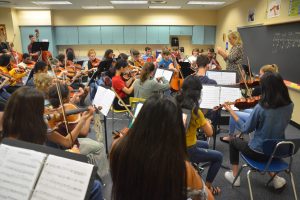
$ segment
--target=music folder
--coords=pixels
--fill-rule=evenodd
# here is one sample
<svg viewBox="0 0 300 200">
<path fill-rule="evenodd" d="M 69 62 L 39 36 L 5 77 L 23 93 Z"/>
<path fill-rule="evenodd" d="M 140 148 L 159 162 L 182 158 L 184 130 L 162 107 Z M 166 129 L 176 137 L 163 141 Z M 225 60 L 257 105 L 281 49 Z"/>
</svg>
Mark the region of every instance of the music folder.
<svg viewBox="0 0 300 200">
<path fill-rule="evenodd" d="M 161 77 L 163 77 L 169 82 L 171 81 L 174 71 L 167 69 L 165 69 L 157 68 L 154 75 L 154 79 Z"/>
<path fill-rule="evenodd" d="M 49 46 L 49 42 L 34 42 L 32 45 L 32 52 L 34 53 L 40 51 L 48 51 Z"/>
<path fill-rule="evenodd" d="M 5 138 L 0 146 L 0 199 L 18 199 L 35 200 L 42 199 L 47 200 L 54 199 L 77 200 L 84 200 L 89 199 L 90 194 L 94 181 L 96 169 L 93 165 L 87 163 L 87 157 L 79 154 L 71 153 L 41 145 L 34 144 L 12 139 Z"/>
</svg>

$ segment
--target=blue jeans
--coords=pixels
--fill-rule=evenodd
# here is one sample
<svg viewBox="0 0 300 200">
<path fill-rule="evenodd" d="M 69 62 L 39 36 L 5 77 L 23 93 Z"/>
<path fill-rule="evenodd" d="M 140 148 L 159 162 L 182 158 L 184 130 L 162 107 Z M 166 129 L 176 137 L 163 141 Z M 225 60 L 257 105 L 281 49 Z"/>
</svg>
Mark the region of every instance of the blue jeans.
<svg viewBox="0 0 300 200">
<path fill-rule="evenodd" d="M 99 180 L 95 180 L 93 184 L 89 200 L 103 200 L 102 189 L 102 185 L 100 181 Z"/>
<path fill-rule="evenodd" d="M 242 111 L 237 111 L 235 112 L 241 121 L 246 122 L 250 115 L 250 113 L 251 113 L 253 109 L 246 109 Z M 237 128 L 237 122 L 232 118 L 234 117 L 230 116 L 229 125 L 229 134 L 232 135 L 235 133 L 235 129 Z"/>
<path fill-rule="evenodd" d="M 188 155 L 190 159 L 191 162 L 196 163 L 206 162 L 210 162 L 210 166 L 207 173 L 206 182 L 212 183 L 216 176 L 221 166 L 223 158 L 223 154 L 221 152 L 214 150 L 208 149 L 209 147 L 208 143 L 205 141 L 198 140 L 196 144 L 192 146 L 187 148 Z"/>
</svg>

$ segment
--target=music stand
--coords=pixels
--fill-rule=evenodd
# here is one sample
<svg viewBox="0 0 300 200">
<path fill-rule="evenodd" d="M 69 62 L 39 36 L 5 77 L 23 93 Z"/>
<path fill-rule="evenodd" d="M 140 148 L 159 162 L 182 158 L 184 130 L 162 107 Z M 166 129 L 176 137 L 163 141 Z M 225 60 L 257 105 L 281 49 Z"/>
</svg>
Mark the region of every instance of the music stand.
<svg viewBox="0 0 300 200">
<path fill-rule="evenodd" d="M 32 52 L 34 53 L 40 51 L 48 51 L 49 46 L 49 42 L 34 42 L 32 45 Z"/>
</svg>

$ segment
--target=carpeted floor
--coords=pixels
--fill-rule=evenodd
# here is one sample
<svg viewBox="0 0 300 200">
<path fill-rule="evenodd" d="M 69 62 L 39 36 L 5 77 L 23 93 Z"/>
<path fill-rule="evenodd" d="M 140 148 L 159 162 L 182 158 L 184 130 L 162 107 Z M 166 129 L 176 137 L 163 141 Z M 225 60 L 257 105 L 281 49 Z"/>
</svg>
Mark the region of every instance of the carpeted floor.
<svg viewBox="0 0 300 200">
<path fill-rule="evenodd" d="M 252 188 L 255 200 L 280 200 L 284 199 L 287 200 L 294 199 L 293 192 L 291 187 L 291 183 L 289 177 L 284 173 L 278 174 L 287 180 L 287 184 L 285 189 L 280 193 L 274 191 L 272 187 L 266 187 L 265 184 L 269 178 L 268 175 L 261 175 L 257 173 L 252 173 Z M 246 175 L 248 170 L 247 168 L 242 172 L 241 177 L 241 187 L 232 188 L 230 184 L 226 181 L 224 177 L 224 173 L 226 169 L 221 168 L 213 184 L 215 186 L 219 186 L 222 191 L 220 195 L 216 196 L 216 200 L 240 200 L 238 199 L 245 200 L 250 199 Z M 292 169 L 294 174 L 295 183 L 298 196 L 300 199 L 300 151 L 295 155 Z M 227 144 L 220 142 L 219 137 L 225 134 L 220 133 L 217 137 L 216 146 L 216 150 L 220 151 L 224 154 L 223 161 L 223 166 L 229 166 L 229 148 Z M 115 117 L 114 130 L 119 130 L 128 125 L 129 121 L 128 117 L 123 114 L 116 114 Z M 111 189 L 112 183 L 110 177 L 107 177 L 103 180 L 105 184 L 104 191 L 104 196 L 106 200 L 111 199 Z M 289 125 L 286 132 L 287 138 L 300 138 L 300 130 L 290 125 Z M 112 139 L 112 124 L 111 115 L 109 115 L 107 121 L 107 131 L 108 147 L 110 146 Z M 202 177 L 205 178 L 207 167 Z M 221 127 L 224 129 L 229 128 L 226 126 Z M 212 146 L 212 139 L 209 144 Z M 90 136 L 93 138 L 93 135 Z"/>
</svg>

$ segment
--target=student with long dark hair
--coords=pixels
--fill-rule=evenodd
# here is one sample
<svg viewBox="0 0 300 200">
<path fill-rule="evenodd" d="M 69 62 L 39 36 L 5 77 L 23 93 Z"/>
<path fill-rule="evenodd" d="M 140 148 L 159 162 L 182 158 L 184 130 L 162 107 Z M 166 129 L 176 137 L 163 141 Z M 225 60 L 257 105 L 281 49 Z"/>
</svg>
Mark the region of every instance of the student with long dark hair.
<svg viewBox="0 0 300 200">
<path fill-rule="evenodd" d="M 225 177 L 231 184 L 237 175 L 239 160 L 239 152 L 241 152 L 245 155 L 257 161 L 267 161 L 270 157 L 263 154 L 262 146 L 264 141 L 268 139 L 285 139 L 285 130 L 290 121 L 294 105 L 289 96 L 288 90 L 281 76 L 277 73 L 266 72 L 261 78 L 261 91 L 262 93 L 260 102 L 255 107 L 248 118 L 244 120 L 237 115 L 231 108 L 230 106 L 225 104 L 225 107 L 229 112 L 237 123 L 237 128 L 243 133 L 249 133 L 254 131 L 253 138 L 248 142 L 236 137 L 230 141 L 230 162 L 232 165 L 232 171 L 225 172 Z M 272 182 L 275 189 L 282 188 L 286 183 L 285 179 L 276 175 Z M 238 177 L 234 185 L 239 187 L 240 183 L 240 177 Z M 274 176 L 272 172 L 270 175 Z"/>
<path fill-rule="evenodd" d="M 148 98 L 155 93 L 160 92 L 167 91 L 170 87 L 169 82 L 163 77 L 159 77 L 156 79 L 150 79 L 153 75 L 155 70 L 155 66 L 154 64 L 150 62 L 146 62 L 143 67 L 140 76 L 140 78 L 135 81 L 134 86 L 134 95 L 135 97 L 147 99 Z"/>
<path fill-rule="evenodd" d="M 221 152 L 214 150 L 210 150 L 209 147 L 208 142 L 204 141 L 197 140 L 196 135 L 198 127 L 202 129 L 207 137 L 212 137 L 213 131 L 210 122 L 204 116 L 202 112 L 199 107 L 199 102 L 201 95 L 202 86 L 201 81 L 198 77 L 194 76 L 189 76 L 184 80 L 181 93 L 176 98 L 182 108 L 188 109 L 192 111 L 191 119 L 186 134 L 186 143 L 188 155 L 191 162 L 195 163 L 206 162 L 210 162 L 210 166 L 207 174 L 206 181 L 206 186 L 211 190 L 214 195 L 218 195 L 221 190 L 217 187 L 212 186 L 212 182 L 213 182 L 221 166 L 223 158 L 223 154 Z"/>
<path fill-rule="evenodd" d="M 202 199 L 213 199 L 213 197 L 191 165 L 187 160 L 184 128 L 181 109 L 179 105 L 171 99 L 160 95 L 154 95 L 145 102 L 127 135 L 115 142 L 110 155 L 111 172 L 113 184 L 112 191 L 112 199 L 117 200 L 142 200 L 164 199 L 181 200 L 189 198 Z"/>
<path fill-rule="evenodd" d="M 3 123 L 3 138 L 11 138 L 28 142 L 42 145 L 46 142 L 47 130 L 47 126 L 44 120 L 44 97 L 43 93 L 33 88 L 27 87 L 22 87 L 12 94 L 6 106 L 4 113 L 3 119 L 0 123 Z M 95 181 L 92 189 L 90 199 L 95 200 L 102 199 L 101 184 L 99 181 Z M 0 136 L 0 141 L 2 139 Z"/>
</svg>

